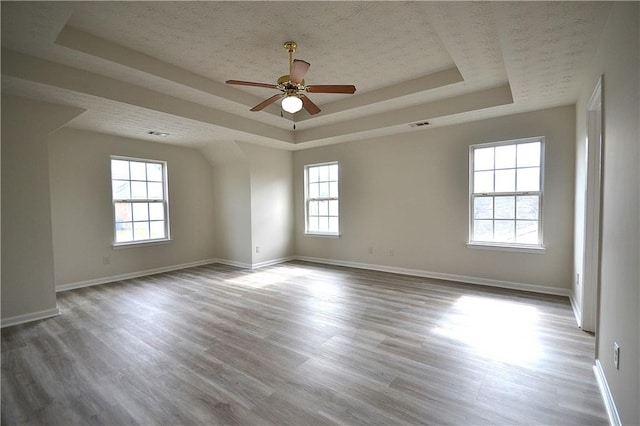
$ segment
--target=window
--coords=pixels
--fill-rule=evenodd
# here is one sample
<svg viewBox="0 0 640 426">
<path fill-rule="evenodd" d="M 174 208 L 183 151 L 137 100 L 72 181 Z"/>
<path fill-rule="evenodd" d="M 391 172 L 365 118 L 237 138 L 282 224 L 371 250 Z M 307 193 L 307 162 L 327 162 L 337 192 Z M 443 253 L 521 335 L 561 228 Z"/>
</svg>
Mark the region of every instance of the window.
<svg viewBox="0 0 640 426">
<path fill-rule="evenodd" d="M 169 240 L 169 235 L 166 175 L 166 162 L 115 157 L 111 157 L 112 194 L 114 217 L 114 244 L 119 245 L 154 241 Z"/>
<path fill-rule="evenodd" d="M 338 162 L 327 163 L 308 165 L 304 168 L 305 178 L 305 233 L 309 234 L 324 235 L 339 235 L 339 209 L 338 186 Z"/>
<path fill-rule="evenodd" d="M 475 145 L 470 147 L 470 244 L 531 248 L 542 248 L 542 200 L 543 176 L 544 139 L 540 137 L 515 141 Z"/>
</svg>

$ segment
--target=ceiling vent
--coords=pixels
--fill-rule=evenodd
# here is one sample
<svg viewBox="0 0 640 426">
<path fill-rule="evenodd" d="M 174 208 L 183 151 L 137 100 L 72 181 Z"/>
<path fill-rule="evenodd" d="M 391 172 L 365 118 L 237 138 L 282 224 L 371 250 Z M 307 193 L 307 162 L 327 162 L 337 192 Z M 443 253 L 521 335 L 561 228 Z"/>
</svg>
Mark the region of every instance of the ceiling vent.
<svg viewBox="0 0 640 426">
<path fill-rule="evenodd" d="M 413 128 L 417 127 L 421 127 L 429 125 L 429 122 L 427 121 L 421 121 L 423 122 L 418 122 L 409 124 L 409 126 Z"/>
</svg>

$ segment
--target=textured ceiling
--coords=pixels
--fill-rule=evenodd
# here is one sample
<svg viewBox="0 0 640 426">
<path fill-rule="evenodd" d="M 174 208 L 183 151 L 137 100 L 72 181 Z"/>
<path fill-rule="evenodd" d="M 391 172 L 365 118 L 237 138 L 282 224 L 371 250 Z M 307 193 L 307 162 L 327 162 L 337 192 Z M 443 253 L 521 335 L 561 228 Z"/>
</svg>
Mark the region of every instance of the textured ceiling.
<svg viewBox="0 0 640 426">
<path fill-rule="evenodd" d="M 67 126 L 144 139 L 150 127 L 171 133 L 166 143 L 201 145 L 218 140 L 240 140 L 293 149 L 416 130 L 408 127 L 409 122 L 427 120 L 437 126 L 574 103 L 582 73 L 592 56 L 610 7 L 608 3 L 582 2 L 239 2 L 2 2 L 2 92 L 82 108 L 87 110 Z M 269 89 L 226 86 L 224 80 L 235 79 L 273 83 L 281 75 L 288 73 L 288 57 L 281 44 L 292 39 L 300 45 L 295 56 L 313 64 L 305 78 L 308 84 L 356 84 L 356 95 L 309 94 L 324 111 L 313 117 L 303 112 L 282 117 L 278 103 L 257 114 L 248 109 L 275 93 Z"/>
</svg>

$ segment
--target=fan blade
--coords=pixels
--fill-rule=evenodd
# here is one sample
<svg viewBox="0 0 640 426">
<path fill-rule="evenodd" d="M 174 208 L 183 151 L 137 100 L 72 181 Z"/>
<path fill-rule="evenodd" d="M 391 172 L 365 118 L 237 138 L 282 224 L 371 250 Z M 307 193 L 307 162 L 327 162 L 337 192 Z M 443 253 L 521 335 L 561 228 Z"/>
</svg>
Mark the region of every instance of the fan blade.
<svg viewBox="0 0 640 426">
<path fill-rule="evenodd" d="M 256 87 L 260 87 L 267 88 L 276 89 L 278 88 L 276 85 L 272 84 L 253 82 L 244 81 L 232 80 L 228 80 L 227 79 L 226 84 L 236 85 L 240 85 Z"/>
<path fill-rule="evenodd" d="M 319 113 L 321 111 L 319 107 L 314 103 L 306 96 L 304 95 L 300 95 L 300 99 L 301 99 L 303 103 L 303 107 L 312 115 Z"/>
<path fill-rule="evenodd" d="M 347 94 L 351 94 L 355 93 L 356 89 L 354 85 L 311 85 L 306 87 L 307 92 L 312 93 L 328 93 Z"/>
<path fill-rule="evenodd" d="M 283 94 L 277 94 L 269 98 L 252 108 L 250 111 L 259 111 L 270 105 L 283 96 Z"/>
<path fill-rule="evenodd" d="M 296 58 L 293 62 L 290 77 L 290 82 L 297 84 L 301 83 L 310 66 L 310 63 Z"/>
</svg>

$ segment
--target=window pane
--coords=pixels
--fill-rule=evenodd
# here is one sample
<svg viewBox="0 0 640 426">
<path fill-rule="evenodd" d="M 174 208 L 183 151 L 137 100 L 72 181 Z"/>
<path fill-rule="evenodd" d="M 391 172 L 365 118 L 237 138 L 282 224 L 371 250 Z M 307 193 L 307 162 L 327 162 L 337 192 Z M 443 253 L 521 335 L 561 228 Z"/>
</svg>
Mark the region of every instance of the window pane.
<svg viewBox="0 0 640 426">
<path fill-rule="evenodd" d="M 331 216 L 335 216 L 337 217 L 339 213 L 339 209 L 338 200 L 332 200 L 330 201 L 329 202 L 329 215 Z"/>
<path fill-rule="evenodd" d="M 308 169 L 309 179 L 309 183 L 317 182 L 319 177 L 318 172 L 318 168 L 316 167 L 309 167 Z"/>
<path fill-rule="evenodd" d="M 130 189 L 130 185 L 129 181 L 114 180 L 112 183 L 113 199 L 116 200 L 130 199 L 131 197 Z"/>
<path fill-rule="evenodd" d="M 132 182 L 131 183 L 131 189 L 132 199 L 146 199 L 147 197 L 147 183 L 145 182 L 140 182 L 134 181 Z"/>
<path fill-rule="evenodd" d="M 132 221 L 132 209 L 130 203 L 115 203 L 115 222 L 127 222 Z"/>
<path fill-rule="evenodd" d="M 163 164 L 155 163 L 148 163 L 146 164 L 147 172 L 147 180 L 152 181 L 160 182 L 163 180 L 162 165 Z"/>
<path fill-rule="evenodd" d="M 163 198 L 163 184 L 160 182 L 150 182 L 147 184 L 148 188 L 148 198 L 151 199 L 155 199 L 162 200 Z"/>
<path fill-rule="evenodd" d="M 518 167 L 540 166 L 540 150 L 541 144 L 538 142 L 533 143 L 519 144 L 517 147 L 517 162 Z"/>
<path fill-rule="evenodd" d="M 130 167 L 131 179 L 134 180 L 146 180 L 146 163 L 142 162 L 138 162 L 132 161 L 130 163 Z"/>
<path fill-rule="evenodd" d="M 493 192 L 493 177 L 494 171 L 485 171 L 483 172 L 474 172 L 474 193 L 484 193 Z"/>
<path fill-rule="evenodd" d="M 340 232 L 339 231 L 339 219 L 336 217 L 330 217 L 329 220 L 329 232 L 336 233 Z"/>
<path fill-rule="evenodd" d="M 539 196 L 517 196 L 516 219 L 532 219 L 536 220 L 539 219 Z"/>
<path fill-rule="evenodd" d="M 319 184 L 315 183 L 309 185 L 309 198 L 318 198 L 319 194 Z"/>
<path fill-rule="evenodd" d="M 131 160 L 111 159 L 112 177 L 112 194 L 115 201 L 122 200 L 127 202 L 114 202 L 115 234 L 115 243 L 168 238 L 165 195 L 164 168 L 164 163 Z M 128 202 L 133 199 L 137 202 Z M 155 202 L 148 203 L 149 199 Z"/>
<path fill-rule="evenodd" d="M 329 197 L 329 183 L 327 182 L 323 182 L 319 183 L 319 196 L 323 198 L 324 197 Z"/>
<path fill-rule="evenodd" d="M 516 168 L 516 145 L 508 145 L 506 146 L 499 146 L 495 148 L 495 169 L 508 168 Z"/>
<path fill-rule="evenodd" d="M 493 220 L 474 220 L 474 241 L 493 241 Z"/>
<path fill-rule="evenodd" d="M 511 220 L 495 220 L 495 242 L 504 242 L 508 243 L 515 242 L 515 221 Z"/>
<path fill-rule="evenodd" d="M 337 233 L 339 209 L 338 195 L 339 189 L 338 176 L 339 168 L 338 164 L 323 164 L 321 165 L 305 166 L 307 182 L 307 187 L 305 203 L 307 207 L 306 212 L 307 216 L 306 221 L 306 232 L 315 233 Z"/>
<path fill-rule="evenodd" d="M 474 170 L 489 170 L 494 168 L 494 147 L 477 149 L 473 150 L 474 162 Z"/>
<path fill-rule="evenodd" d="M 163 203 L 149 203 L 149 219 L 152 220 L 164 220 L 164 207 Z"/>
<path fill-rule="evenodd" d="M 474 219 L 493 219 L 493 197 L 478 197 L 474 199 Z"/>
<path fill-rule="evenodd" d="M 165 238 L 165 232 L 164 221 L 153 221 L 151 222 L 150 223 L 150 238 L 153 239 Z"/>
<path fill-rule="evenodd" d="M 149 239 L 149 222 L 134 222 L 134 240 L 137 241 Z"/>
<path fill-rule="evenodd" d="M 517 191 L 537 191 L 540 189 L 539 182 L 540 178 L 539 173 L 539 167 L 530 168 L 520 169 L 517 170 Z"/>
<path fill-rule="evenodd" d="M 145 221 L 149 219 L 148 212 L 148 203 L 133 203 L 133 220 L 136 221 Z"/>
<path fill-rule="evenodd" d="M 327 217 L 319 217 L 318 220 L 319 225 L 318 230 L 321 232 L 328 232 L 329 230 L 329 218 Z"/>
<path fill-rule="evenodd" d="M 495 197 L 495 219 L 515 219 L 515 197 L 511 196 L 507 197 Z"/>
<path fill-rule="evenodd" d="M 538 221 L 516 221 L 516 242 L 526 244 L 538 244 Z"/>
<path fill-rule="evenodd" d="M 311 232 L 317 232 L 319 228 L 318 227 L 318 217 L 316 216 L 309 216 L 308 221 L 308 231 Z"/>
<path fill-rule="evenodd" d="M 319 201 L 319 215 L 322 216 L 328 216 L 329 212 L 328 207 L 329 202 L 327 201 Z"/>
<path fill-rule="evenodd" d="M 122 160 L 111 160 L 111 171 L 112 179 L 116 179 L 129 180 L 129 162 Z"/>
<path fill-rule="evenodd" d="M 318 211 L 318 201 L 310 201 L 309 204 L 309 209 L 308 214 L 312 216 L 317 216 L 319 212 Z"/>
<path fill-rule="evenodd" d="M 473 222 L 471 241 L 489 242 L 511 244 L 539 244 L 538 232 L 541 227 L 540 199 L 543 161 L 541 157 L 542 149 L 542 141 L 522 143 L 515 142 L 506 144 L 499 143 L 472 150 L 473 166 L 470 171 L 472 179 L 471 213 Z"/>
<path fill-rule="evenodd" d="M 133 240 L 132 222 L 126 222 L 124 223 L 116 223 L 116 243 L 128 242 Z"/>
<path fill-rule="evenodd" d="M 509 170 L 496 170 L 495 175 L 495 192 L 515 192 L 515 169 L 511 169 Z"/>
<path fill-rule="evenodd" d="M 320 182 L 324 182 L 329 180 L 329 166 L 322 166 L 318 167 L 319 176 L 319 180 Z"/>
<path fill-rule="evenodd" d="M 330 186 L 329 191 L 330 192 L 329 196 L 332 197 L 338 197 L 338 182 L 330 182 Z"/>
<path fill-rule="evenodd" d="M 332 181 L 337 181 L 338 179 L 338 165 L 336 164 L 334 164 L 329 166 L 329 179 Z"/>
</svg>

